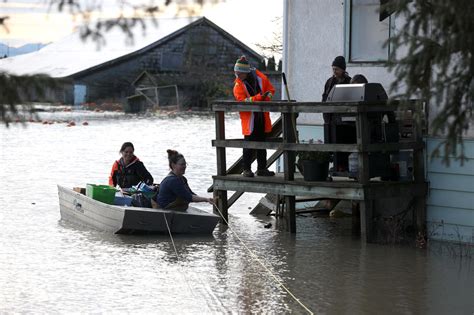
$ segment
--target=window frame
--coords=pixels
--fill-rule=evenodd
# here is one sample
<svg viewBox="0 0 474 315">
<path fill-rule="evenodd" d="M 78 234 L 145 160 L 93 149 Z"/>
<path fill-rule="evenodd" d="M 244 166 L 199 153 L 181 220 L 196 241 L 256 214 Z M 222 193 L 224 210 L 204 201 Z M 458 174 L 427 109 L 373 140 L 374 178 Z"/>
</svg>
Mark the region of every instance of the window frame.
<svg viewBox="0 0 474 315">
<path fill-rule="evenodd" d="M 351 26 L 352 22 L 352 14 L 353 0 L 344 0 L 344 50 L 349 64 L 353 64 L 359 66 L 367 65 L 374 66 L 385 66 L 390 59 L 391 49 L 390 42 L 386 49 L 387 57 L 385 60 L 363 61 L 352 61 L 352 33 L 353 31 Z M 388 16 L 388 24 L 389 25 L 388 38 L 389 39 L 391 38 L 394 30 L 394 25 L 392 16 Z"/>
</svg>

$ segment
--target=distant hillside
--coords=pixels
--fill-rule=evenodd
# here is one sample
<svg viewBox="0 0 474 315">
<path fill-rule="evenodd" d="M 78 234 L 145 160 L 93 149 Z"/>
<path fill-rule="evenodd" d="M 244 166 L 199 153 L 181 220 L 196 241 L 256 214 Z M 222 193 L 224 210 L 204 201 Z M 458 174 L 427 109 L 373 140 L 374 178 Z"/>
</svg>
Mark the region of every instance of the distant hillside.
<svg viewBox="0 0 474 315">
<path fill-rule="evenodd" d="M 28 53 L 36 51 L 47 45 L 47 44 L 36 43 L 32 43 L 26 44 L 20 47 L 9 47 L 9 46 L 2 43 L 0 43 L 0 57 L 2 58 L 5 56 L 10 57 L 14 56 Z"/>
</svg>

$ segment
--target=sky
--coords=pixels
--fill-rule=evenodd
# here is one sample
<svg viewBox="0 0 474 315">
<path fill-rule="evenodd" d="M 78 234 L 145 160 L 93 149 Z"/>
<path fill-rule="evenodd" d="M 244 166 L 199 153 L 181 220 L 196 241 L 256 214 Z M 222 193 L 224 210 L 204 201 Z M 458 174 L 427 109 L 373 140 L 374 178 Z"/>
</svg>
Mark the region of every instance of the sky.
<svg viewBox="0 0 474 315">
<path fill-rule="evenodd" d="M 17 1 L 7 0 L 0 0 L 0 17 L 7 15 L 8 30 L 0 27 L 0 42 L 13 47 L 18 47 L 27 43 L 47 43 L 56 41 L 72 33 L 81 20 L 68 13 L 60 13 L 53 9 L 48 11 L 47 4 L 51 0 L 21 0 Z M 196 15 L 205 16 L 222 28 L 252 48 L 260 52 L 256 44 L 268 44 L 274 40 L 274 33 L 279 31 L 281 24 L 275 21 L 282 16 L 283 6 L 283 0 L 225 0 L 215 5 L 208 4 L 197 8 Z M 102 3 L 102 10 L 96 16 L 102 18 L 109 18 L 115 16 L 118 12 L 117 0 L 84 0 L 83 3 Z M 166 17 L 174 16 L 178 11 L 178 6 L 172 3 L 165 10 L 162 14 Z"/>
</svg>

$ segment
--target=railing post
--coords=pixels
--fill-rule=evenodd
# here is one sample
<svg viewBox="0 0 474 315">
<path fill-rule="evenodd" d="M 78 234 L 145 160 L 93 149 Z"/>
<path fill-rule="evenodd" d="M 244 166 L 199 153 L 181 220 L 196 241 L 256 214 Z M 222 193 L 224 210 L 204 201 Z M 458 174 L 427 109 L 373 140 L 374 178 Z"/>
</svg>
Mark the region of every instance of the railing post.
<svg viewBox="0 0 474 315">
<path fill-rule="evenodd" d="M 222 217 L 221 222 L 222 220 L 225 225 L 228 221 L 228 213 L 227 190 L 218 190 L 214 192 L 217 197 L 217 205 L 221 213 Z M 226 176 L 226 147 L 216 147 L 217 171 L 217 176 Z M 216 140 L 225 140 L 225 128 L 224 111 L 215 111 L 216 133 Z M 215 214 L 217 212 L 215 208 L 214 210 Z"/>
<path fill-rule="evenodd" d="M 422 235 L 426 235 L 426 204 L 425 195 L 420 197 L 416 197 L 414 208 L 416 212 L 416 218 L 417 232 Z M 414 149 L 413 152 L 414 181 L 417 184 L 421 184 L 425 182 L 424 150 L 425 149 Z M 417 108 L 416 110 L 419 115 L 415 115 L 421 118 L 414 121 L 413 126 L 414 141 L 418 143 L 423 143 L 422 127 L 422 123 L 421 114 L 422 108 Z"/>
<path fill-rule="evenodd" d="M 283 139 L 283 143 L 296 143 L 296 136 L 294 131 L 296 128 L 294 117 L 294 115 L 290 113 L 282 113 L 283 129 L 282 127 Z M 289 196 L 285 196 L 286 212 L 287 219 L 289 224 L 287 225 L 288 231 L 292 233 L 296 233 L 296 221 L 295 200 L 295 196 Z M 290 181 L 294 180 L 295 160 L 295 151 L 287 151 L 285 150 L 283 154 L 284 158 L 284 178 L 286 181 Z"/>
<path fill-rule="evenodd" d="M 370 180 L 369 159 L 368 151 L 365 151 L 370 141 L 369 120 L 368 122 L 367 112 L 363 111 L 357 113 L 356 125 L 357 143 L 361 151 L 358 152 L 358 182 L 366 186 Z M 361 237 L 367 242 L 372 241 L 374 237 L 373 210 L 373 201 L 367 197 L 368 193 L 368 189 L 364 187 L 364 200 L 360 201 L 360 221 Z"/>
<path fill-rule="evenodd" d="M 367 184 L 370 180 L 369 167 L 369 158 L 368 153 L 369 152 L 365 151 L 370 141 L 369 120 L 368 122 L 367 112 L 360 112 L 357 114 L 356 127 L 357 139 L 357 143 L 361 149 L 358 153 L 358 181 L 363 184 Z"/>
</svg>

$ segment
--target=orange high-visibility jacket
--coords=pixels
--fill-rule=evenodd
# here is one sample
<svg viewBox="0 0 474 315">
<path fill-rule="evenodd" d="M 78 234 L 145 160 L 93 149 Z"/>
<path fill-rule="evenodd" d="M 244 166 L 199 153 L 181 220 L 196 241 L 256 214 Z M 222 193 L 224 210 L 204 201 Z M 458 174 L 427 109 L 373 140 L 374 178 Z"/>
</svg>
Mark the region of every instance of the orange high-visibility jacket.
<svg viewBox="0 0 474 315">
<path fill-rule="evenodd" d="M 267 91 L 271 93 L 269 97 L 264 99 L 260 94 L 253 96 L 250 95 L 244 83 L 238 78 L 236 78 L 234 87 L 233 91 L 236 102 L 237 101 L 253 102 L 256 101 L 269 101 L 274 94 L 275 90 L 273 86 L 265 75 L 258 70 L 254 70 L 257 76 L 257 82 L 261 90 L 262 95 Z M 240 112 L 241 123 L 242 127 L 242 135 L 249 135 L 252 133 L 254 126 L 254 116 L 253 112 Z M 272 126 L 269 113 L 264 111 L 265 133 L 271 132 Z"/>
</svg>

